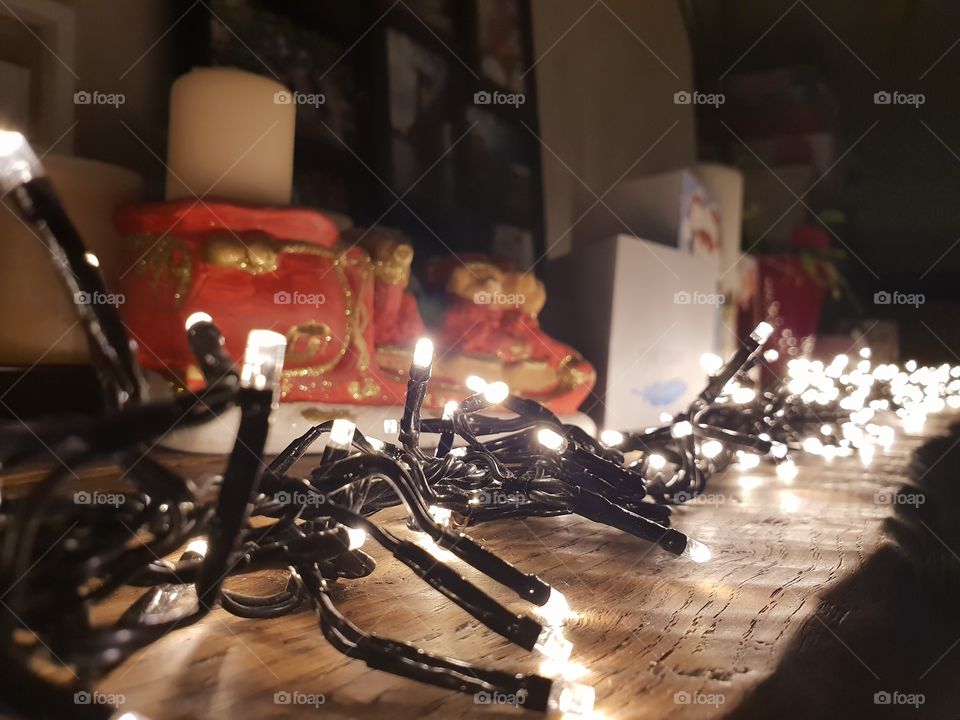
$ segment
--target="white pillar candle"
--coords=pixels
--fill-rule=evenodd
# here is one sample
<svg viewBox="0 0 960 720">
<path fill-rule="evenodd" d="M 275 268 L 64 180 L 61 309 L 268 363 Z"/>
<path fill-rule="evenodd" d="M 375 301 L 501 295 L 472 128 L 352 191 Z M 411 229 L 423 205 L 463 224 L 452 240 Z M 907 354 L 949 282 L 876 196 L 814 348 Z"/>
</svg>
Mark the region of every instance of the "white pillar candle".
<svg viewBox="0 0 960 720">
<path fill-rule="evenodd" d="M 171 89 L 166 196 L 167 200 L 203 198 L 262 205 L 282 206 L 290 204 L 292 184 L 295 123 L 295 107 L 286 88 L 270 78 L 230 68 L 198 68 L 177 79 Z"/>
</svg>

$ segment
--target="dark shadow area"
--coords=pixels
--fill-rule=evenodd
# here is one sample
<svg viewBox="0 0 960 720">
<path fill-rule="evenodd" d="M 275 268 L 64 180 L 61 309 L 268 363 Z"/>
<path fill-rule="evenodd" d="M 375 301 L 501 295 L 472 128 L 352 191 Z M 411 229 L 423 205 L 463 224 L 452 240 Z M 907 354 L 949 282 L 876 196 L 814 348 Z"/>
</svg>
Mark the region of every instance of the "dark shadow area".
<svg viewBox="0 0 960 720">
<path fill-rule="evenodd" d="M 916 452 L 910 467 L 911 484 L 903 487 L 899 498 L 923 497 L 913 505 L 899 504 L 897 514 L 885 522 L 886 544 L 856 572 L 821 596 L 815 613 L 798 632 L 774 673 L 727 715 L 729 719 L 752 718 L 957 718 L 960 714 L 960 686 L 956 680 L 960 664 L 960 617 L 955 603 L 960 585 L 960 559 L 953 548 L 960 548 L 960 520 L 956 512 L 960 489 L 956 481 L 960 467 L 960 426 L 953 426 L 948 434 L 930 441 Z"/>
</svg>

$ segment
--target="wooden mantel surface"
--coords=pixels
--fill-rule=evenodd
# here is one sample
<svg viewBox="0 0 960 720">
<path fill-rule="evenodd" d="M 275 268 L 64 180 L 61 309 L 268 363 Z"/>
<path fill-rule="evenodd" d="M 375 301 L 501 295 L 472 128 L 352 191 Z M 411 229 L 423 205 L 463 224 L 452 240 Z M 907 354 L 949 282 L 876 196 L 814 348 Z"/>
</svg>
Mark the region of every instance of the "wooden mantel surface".
<svg viewBox="0 0 960 720">
<path fill-rule="evenodd" d="M 960 717 L 960 693 L 954 680 L 960 656 L 957 595 L 960 536 L 926 503 L 917 522 L 894 520 L 895 509 L 876 494 L 901 485 L 913 450 L 948 425 L 944 418 L 930 421 L 924 436 L 900 436 L 889 453 L 879 453 L 868 469 L 854 459 L 800 460 L 800 476 L 786 485 L 768 467 L 746 474 L 732 470 L 712 481 L 703 500 L 675 512 L 674 525 L 711 546 L 715 559 L 702 565 L 672 557 L 637 539 L 579 518 L 537 519 L 479 526 L 472 534 L 506 558 L 560 588 L 579 617 L 567 629 L 582 679 L 596 688 L 598 718 Z M 273 620 L 246 620 L 220 610 L 196 626 L 177 631 L 134 656 L 99 684 L 100 691 L 124 695 L 125 707 L 157 720 L 176 718 L 433 718 L 536 717 L 513 709 L 474 704 L 473 699 L 373 670 L 332 650 L 322 636 L 307 604 L 292 615 Z M 518 672 L 537 672 L 537 658 L 506 643 L 374 548 L 379 567 L 366 579 L 343 583 L 335 596 L 341 610 L 364 630 L 413 642 L 431 651 Z M 918 708 L 895 698 L 889 705 L 875 703 L 875 692 L 924 693 L 924 704 Z M 216 467 L 218 460 L 168 455 L 160 457 L 184 470 Z M 324 701 L 319 707 L 275 703 L 276 693 L 311 695 Z M 243 579 L 246 591 L 277 587 L 279 574 Z M 481 577 L 478 582 L 520 612 L 525 606 Z M 405 532 L 395 510 L 381 517 L 398 534 Z M 115 600 L 130 602 L 133 592 Z"/>
</svg>

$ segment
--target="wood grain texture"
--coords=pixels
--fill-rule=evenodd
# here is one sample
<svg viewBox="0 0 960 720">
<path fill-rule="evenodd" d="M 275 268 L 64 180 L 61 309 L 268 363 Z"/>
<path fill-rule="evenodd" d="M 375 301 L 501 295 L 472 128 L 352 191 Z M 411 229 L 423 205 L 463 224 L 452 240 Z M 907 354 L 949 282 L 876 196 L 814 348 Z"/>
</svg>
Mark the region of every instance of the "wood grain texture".
<svg viewBox="0 0 960 720">
<path fill-rule="evenodd" d="M 799 478 L 786 485 L 767 467 L 746 475 L 733 470 L 713 480 L 704 498 L 675 512 L 674 525 L 711 546 L 715 559 L 703 565 L 675 558 L 640 540 L 575 517 L 482 525 L 471 533 L 494 551 L 559 587 L 579 616 L 567 630 L 586 681 L 596 687 L 598 716 L 607 718 L 808 717 L 957 717 L 960 703 L 953 681 L 960 646 L 948 651 L 960 632 L 947 601 L 958 589 L 950 508 L 920 507 L 919 523 L 877 500 L 876 493 L 904 483 L 911 453 L 926 437 L 902 437 L 867 469 L 854 460 L 801 460 Z M 157 720 L 188 718 L 230 719 L 251 717 L 410 718 L 520 717 L 516 709 L 476 705 L 473 699 L 375 671 L 334 651 L 324 640 L 306 604 L 297 613 L 277 620 L 243 620 L 219 610 L 200 624 L 176 632 L 134 656 L 100 683 L 100 691 L 125 695 L 125 706 Z M 428 650 L 519 672 L 537 672 L 539 661 L 484 628 L 374 547 L 379 566 L 371 577 L 341 584 L 335 595 L 340 609 L 364 630 L 413 642 Z M 924 707 L 875 705 L 874 692 L 926 692 Z M 276 692 L 323 695 L 320 707 L 276 704 Z M 519 612 L 526 606 L 459 563 L 462 572 Z M 278 572 L 232 581 L 250 592 L 284 582 Z M 166 462 L 197 473 L 217 465 L 212 460 L 165 456 Z M 392 531 L 405 534 L 397 509 L 381 516 Z M 946 428 L 946 420 L 931 420 L 927 436 Z M 117 608 L 137 595 L 126 591 L 113 601 Z M 952 472 L 960 463 L 951 458 L 944 466 Z"/>
</svg>

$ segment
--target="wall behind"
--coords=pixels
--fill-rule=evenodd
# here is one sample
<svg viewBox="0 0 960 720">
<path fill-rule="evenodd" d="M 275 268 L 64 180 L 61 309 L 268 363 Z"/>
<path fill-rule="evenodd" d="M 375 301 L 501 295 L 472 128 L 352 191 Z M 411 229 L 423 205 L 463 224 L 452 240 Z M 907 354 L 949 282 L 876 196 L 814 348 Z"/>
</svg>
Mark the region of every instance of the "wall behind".
<svg viewBox="0 0 960 720">
<path fill-rule="evenodd" d="M 586 197 L 589 205 L 621 178 L 654 173 L 694 163 L 696 156 L 693 106 L 674 104 L 674 92 L 693 89 L 691 48 L 679 5 L 675 0 L 556 0 L 532 0 L 533 34 L 544 186 L 547 257 L 558 257 L 570 251 L 570 229 L 583 212 L 577 208 Z"/>
</svg>

